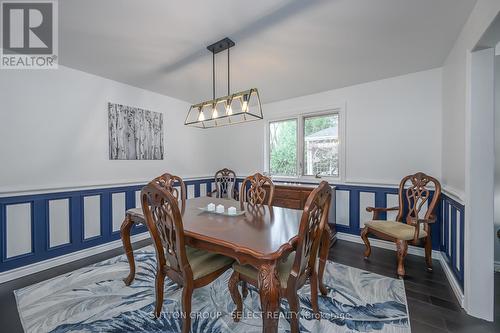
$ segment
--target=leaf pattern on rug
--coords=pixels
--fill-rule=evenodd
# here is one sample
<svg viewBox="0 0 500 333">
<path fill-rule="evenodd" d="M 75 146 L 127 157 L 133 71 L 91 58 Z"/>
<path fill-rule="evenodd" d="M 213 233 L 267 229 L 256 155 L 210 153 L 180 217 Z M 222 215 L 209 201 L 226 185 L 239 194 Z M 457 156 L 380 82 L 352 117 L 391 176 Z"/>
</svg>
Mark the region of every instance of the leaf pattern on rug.
<svg viewBox="0 0 500 333">
<path fill-rule="evenodd" d="M 137 271 L 135 279 L 131 286 L 125 286 L 122 280 L 128 273 L 128 263 L 125 256 L 119 256 L 19 290 L 15 291 L 20 316 L 25 332 L 179 332 L 182 326 L 181 305 L 182 289 L 169 279 L 165 279 L 165 291 L 163 313 L 158 319 L 153 316 L 155 298 L 154 289 L 156 259 L 153 247 L 148 247 L 135 252 Z M 325 282 L 329 290 L 328 296 L 319 296 L 321 320 L 316 320 L 312 310 L 309 285 L 305 285 L 299 292 L 301 332 L 362 332 L 405 333 L 410 332 L 409 319 L 403 281 L 386 277 L 329 261 L 326 267 Z M 238 323 L 233 322 L 231 315 L 235 307 L 227 288 L 227 282 L 232 272 L 228 271 L 209 285 L 193 292 L 191 332 L 246 333 L 261 332 L 260 301 L 257 289 L 249 285 L 249 295 L 245 298 L 243 311 L 246 316 Z M 289 307 L 286 300 L 282 298 L 279 332 L 289 332 Z"/>
</svg>

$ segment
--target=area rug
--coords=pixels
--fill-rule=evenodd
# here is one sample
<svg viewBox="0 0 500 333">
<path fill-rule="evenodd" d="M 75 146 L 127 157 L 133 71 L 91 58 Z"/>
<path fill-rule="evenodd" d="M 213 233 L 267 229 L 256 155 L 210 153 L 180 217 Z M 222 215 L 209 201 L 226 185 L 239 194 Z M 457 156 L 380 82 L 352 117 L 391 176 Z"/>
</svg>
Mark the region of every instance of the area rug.
<svg viewBox="0 0 500 333">
<path fill-rule="evenodd" d="M 154 304 L 155 253 L 151 246 L 135 252 L 137 268 L 136 278 L 130 287 L 125 286 L 122 280 L 128 273 L 128 264 L 124 255 L 119 256 L 31 286 L 15 291 L 18 309 L 25 332 L 180 332 L 182 322 L 180 306 L 181 290 L 169 278 L 165 282 L 165 298 L 162 316 L 156 320 L 152 315 Z M 314 318 L 311 306 L 309 285 L 304 286 L 299 292 L 301 306 L 300 317 L 301 332 L 410 332 L 409 318 L 403 281 L 382 276 L 329 261 L 326 267 L 325 282 L 330 294 L 319 298 L 321 321 Z M 193 311 L 191 332 L 234 333 L 262 332 L 258 291 L 250 286 L 248 295 L 244 302 L 244 318 L 238 323 L 233 322 L 231 315 L 235 307 L 226 286 L 232 271 L 228 271 L 211 284 L 194 291 L 192 305 Z M 281 303 L 281 315 L 279 321 L 279 332 L 290 332 L 288 303 L 284 299 Z"/>
</svg>

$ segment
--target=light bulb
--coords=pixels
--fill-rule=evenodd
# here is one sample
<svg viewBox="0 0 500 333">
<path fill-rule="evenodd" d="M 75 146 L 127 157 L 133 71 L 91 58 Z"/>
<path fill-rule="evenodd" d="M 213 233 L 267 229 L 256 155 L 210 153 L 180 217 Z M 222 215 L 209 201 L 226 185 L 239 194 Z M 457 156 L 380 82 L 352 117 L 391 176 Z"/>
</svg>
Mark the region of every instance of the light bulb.
<svg viewBox="0 0 500 333">
<path fill-rule="evenodd" d="M 232 115 L 233 113 L 231 105 L 228 105 L 226 108 L 226 114 L 228 115 Z"/>
<path fill-rule="evenodd" d="M 212 110 L 212 119 L 214 119 L 218 117 L 218 112 L 216 108 L 214 107 Z"/>
<path fill-rule="evenodd" d="M 244 96 L 243 94 L 242 103 L 242 110 L 243 112 L 247 112 L 248 110 L 248 96 L 246 93 Z"/>
<path fill-rule="evenodd" d="M 204 121 L 205 119 L 205 117 L 203 111 L 201 111 L 199 112 L 198 121 Z"/>
</svg>

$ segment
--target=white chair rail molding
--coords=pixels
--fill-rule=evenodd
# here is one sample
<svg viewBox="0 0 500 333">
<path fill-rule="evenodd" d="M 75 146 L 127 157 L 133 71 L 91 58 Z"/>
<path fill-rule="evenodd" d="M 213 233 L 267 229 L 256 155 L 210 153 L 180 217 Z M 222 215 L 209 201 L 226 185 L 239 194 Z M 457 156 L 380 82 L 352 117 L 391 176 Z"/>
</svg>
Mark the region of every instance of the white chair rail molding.
<svg viewBox="0 0 500 333">
<path fill-rule="evenodd" d="M 170 332 L 217 333 L 354 332 L 373 333 L 466 332 L 500 332 L 500 2 L 495 0 L 353 0 L 349 1 L 253 0 L 172 1 L 92 0 L 5 0 L 0 3 L 0 318 L 4 332 Z"/>
</svg>

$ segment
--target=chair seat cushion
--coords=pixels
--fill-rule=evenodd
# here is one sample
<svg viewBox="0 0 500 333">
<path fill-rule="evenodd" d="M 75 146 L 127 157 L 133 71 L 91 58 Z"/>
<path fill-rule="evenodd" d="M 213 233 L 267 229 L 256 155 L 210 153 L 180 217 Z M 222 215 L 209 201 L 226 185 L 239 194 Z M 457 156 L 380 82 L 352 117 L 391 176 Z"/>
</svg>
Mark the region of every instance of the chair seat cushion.
<svg viewBox="0 0 500 333">
<path fill-rule="evenodd" d="M 186 255 L 190 264 L 193 273 L 193 277 L 195 280 L 201 278 L 214 272 L 226 266 L 230 266 L 234 261 L 234 259 L 225 256 L 212 253 L 199 249 L 186 246 Z M 126 211 L 127 214 L 129 214 L 133 217 L 144 218 L 143 212 L 142 208 L 134 208 Z M 168 266 L 168 260 L 167 263 Z"/>
<path fill-rule="evenodd" d="M 390 221 L 376 220 L 365 222 L 365 226 L 367 226 L 371 229 L 394 238 L 402 240 L 412 240 L 414 237 L 415 227 L 407 224 L 403 222 Z M 426 231 L 422 229 L 419 233 L 419 238 L 423 238 L 427 236 Z"/>
<path fill-rule="evenodd" d="M 194 280 L 198 279 L 210 274 L 224 267 L 229 266 L 234 262 L 234 259 L 225 256 L 186 246 L 186 254 L 192 270 Z"/>
<path fill-rule="evenodd" d="M 294 263 L 295 257 L 295 252 L 291 252 L 287 258 L 278 265 L 278 273 L 280 284 L 282 288 L 286 288 L 288 279 Z M 257 281 L 258 277 L 258 270 L 252 266 L 248 265 L 241 265 L 237 263 L 233 263 L 233 269 L 239 273 L 253 280 Z"/>
<path fill-rule="evenodd" d="M 137 207 L 139 208 L 135 208 L 129 209 L 125 212 L 133 216 L 143 217 L 143 211 L 141 207 Z"/>
</svg>

